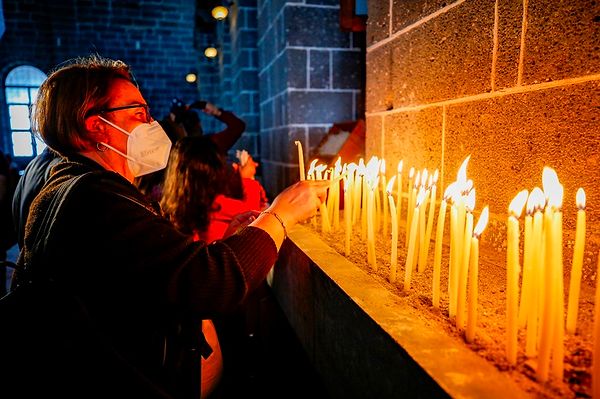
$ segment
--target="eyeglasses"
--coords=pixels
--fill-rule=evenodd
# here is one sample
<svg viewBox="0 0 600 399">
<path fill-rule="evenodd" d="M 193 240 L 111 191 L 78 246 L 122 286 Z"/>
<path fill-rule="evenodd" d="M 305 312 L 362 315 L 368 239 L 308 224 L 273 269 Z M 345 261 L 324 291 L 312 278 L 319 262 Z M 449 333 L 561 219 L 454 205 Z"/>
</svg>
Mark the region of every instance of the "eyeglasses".
<svg viewBox="0 0 600 399">
<path fill-rule="evenodd" d="M 145 122 L 148 123 L 152 121 L 152 118 L 150 113 L 150 109 L 148 104 L 133 104 L 131 105 L 121 106 L 119 107 L 109 108 L 92 111 L 88 113 L 88 117 L 93 115 L 104 114 L 117 111 L 128 109 L 143 108 L 144 110 L 144 114 Z"/>
</svg>

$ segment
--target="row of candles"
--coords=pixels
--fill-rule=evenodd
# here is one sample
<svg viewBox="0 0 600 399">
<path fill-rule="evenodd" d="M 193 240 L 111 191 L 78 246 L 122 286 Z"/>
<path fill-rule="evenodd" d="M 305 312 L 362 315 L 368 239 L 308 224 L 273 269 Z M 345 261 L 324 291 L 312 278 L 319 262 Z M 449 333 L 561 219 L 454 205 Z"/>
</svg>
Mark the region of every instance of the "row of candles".
<svg viewBox="0 0 600 399">
<path fill-rule="evenodd" d="M 506 355 L 509 363 L 515 365 L 517 361 L 519 329 L 525 329 L 525 355 L 538 358 L 537 376 L 540 381 L 547 381 L 550 373 L 555 379 L 563 380 L 564 332 L 574 334 L 576 327 L 585 240 L 585 192 L 580 188 L 577 193 L 578 212 L 566 320 L 564 314 L 564 297 L 562 239 L 562 204 L 563 188 L 555 171 L 547 166 L 542 173 L 542 188 L 520 191 L 510 204 L 507 222 L 507 248 Z M 388 236 L 387 227 L 391 227 L 391 247 L 389 281 L 395 283 L 397 279 L 398 242 L 403 202 L 406 198 L 404 290 L 410 290 L 413 271 L 422 272 L 426 268 L 436 206 L 438 171 L 430 175 L 426 169 L 417 172 L 411 167 L 406 192 L 402 183 L 403 160 L 399 161 L 396 174 L 386 183 L 386 161 L 373 156 L 366 165 L 362 159 L 358 163 L 342 164 L 339 158 L 332 169 L 313 160 L 305 177 L 301 143 L 297 142 L 301 178 L 343 180 L 345 245 L 346 256 L 350 255 L 353 226 L 360 225 L 361 238 L 367 242 L 367 260 L 373 271 L 378 269 L 375 251 L 375 233 L 382 229 L 384 238 Z M 489 212 L 487 205 L 481 212 L 478 222 L 474 225 L 475 191 L 472 180 L 467 179 L 466 170 L 469 160 L 467 156 L 459 169 L 456 180 L 447 187 L 441 199 L 438 213 L 433 260 L 432 301 L 434 307 L 439 308 L 442 252 L 446 215 L 449 206 L 450 222 L 450 253 L 448 265 L 448 282 L 449 316 L 455 318 L 456 327 L 465 331 L 465 340 L 473 343 L 477 323 L 479 239 L 488 222 Z M 320 206 L 321 230 L 327 232 L 340 228 L 340 184 L 332 184 L 326 202 Z M 595 335 L 595 347 L 600 357 L 600 290 L 597 289 Z M 520 219 L 525 207 L 522 270 L 519 247 L 521 236 Z M 397 182 L 396 197 L 392 193 Z M 519 288 L 520 275 L 523 280 Z"/>
</svg>

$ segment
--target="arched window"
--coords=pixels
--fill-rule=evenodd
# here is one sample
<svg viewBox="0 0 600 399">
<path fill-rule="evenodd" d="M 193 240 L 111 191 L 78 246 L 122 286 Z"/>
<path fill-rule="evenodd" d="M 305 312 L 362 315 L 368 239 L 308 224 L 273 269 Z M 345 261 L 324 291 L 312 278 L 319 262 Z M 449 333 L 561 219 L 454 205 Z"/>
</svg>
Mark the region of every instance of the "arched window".
<svg viewBox="0 0 600 399">
<path fill-rule="evenodd" d="M 14 157 L 33 157 L 42 152 L 46 145 L 40 138 L 33 134 L 31 127 L 30 110 L 35 99 L 40 85 L 46 79 L 46 75 L 40 70 L 32 66 L 24 65 L 12 69 L 8 74 L 5 81 L 5 89 L 6 99 L 10 120 L 10 125 L 12 149 Z"/>
</svg>

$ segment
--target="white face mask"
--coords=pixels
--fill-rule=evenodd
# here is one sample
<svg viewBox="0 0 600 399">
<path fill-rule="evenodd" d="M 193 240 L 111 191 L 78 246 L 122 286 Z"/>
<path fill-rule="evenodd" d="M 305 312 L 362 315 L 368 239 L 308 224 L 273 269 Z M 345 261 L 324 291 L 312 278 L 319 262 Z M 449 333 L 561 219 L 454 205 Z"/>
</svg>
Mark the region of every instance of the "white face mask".
<svg viewBox="0 0 600 399">
<path fill-rule="evenodd" d="M 127 159 L 129 168 L 132 173 L 136 177 L 151 173 L 165 168 L 167 164 L 172 143 L 160 124 L 156 121 L 149 123 L 143 123 L 134 128 L 130 133 L 111 122 L 99 115 L 99 118 L 128 136 L 127 145 L 127 155 L 113 147 L 103 142 L 98 142 Z"/>
</svg>

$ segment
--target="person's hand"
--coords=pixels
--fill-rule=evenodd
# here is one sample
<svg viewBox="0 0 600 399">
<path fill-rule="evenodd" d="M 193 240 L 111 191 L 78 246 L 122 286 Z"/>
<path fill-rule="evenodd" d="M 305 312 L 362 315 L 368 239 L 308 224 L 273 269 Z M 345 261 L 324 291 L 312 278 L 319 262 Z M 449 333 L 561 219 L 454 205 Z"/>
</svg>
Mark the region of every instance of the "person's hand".
<svg viewBox="0 0 600 399">
<path fill-rule="evenodd" d="M 315 215 L 319 206 L 325 201 L 328 189 L 333 183 L 329 180 L 305 180 L 296 183 L 290 186 L 283 191 L 274 199 L 272 204 L 268 209 L 278 214 L 283 220 L 286 228 L 291 228 L 294 224 L 307 219 Z"/>
<path fill-rule="evenodd" d="M 205 108 L 202 110 L 207 114 L 213 116 L 220 116 L 221 114 L 221 110 L 213 104 L 208 102 L 207 101 Z"/>
<path fill-rule="evenodd" d="M 245 178 L 254 179 L 256 174 L 256 169 L 259 165 L 259 163 L 255 162 L 250 155 L 249 155 L 246 162 L 243 165 L 239 166 L 239 171 L 242 178 Z"/>
<path fill-rule="evenodd" d="M 228 237 L 236 233 L 248 225 L 257 218 L 260 212 L 256 211 L 246 211 L 248 212 L 241 213 L 235 216 L 234 217 L 228 226 L 223 236 L 223 239 Z"/>
</svg>

